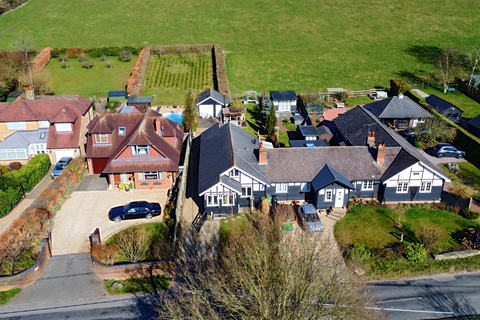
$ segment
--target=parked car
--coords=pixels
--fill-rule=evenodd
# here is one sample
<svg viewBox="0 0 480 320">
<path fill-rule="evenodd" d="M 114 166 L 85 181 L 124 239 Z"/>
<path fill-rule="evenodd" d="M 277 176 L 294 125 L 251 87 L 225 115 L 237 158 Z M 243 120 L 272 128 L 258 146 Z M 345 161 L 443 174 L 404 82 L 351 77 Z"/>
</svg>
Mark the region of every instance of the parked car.
<svg viewBox="0 0 480 320">
<path fill-rule="evenodd" d="M 56 164 L 51 174 L 51 178 L 53 179 L 58 176 L 59 176 L 62 171 L 69 162 L 74 158 L 71 157 L 62 157 Z"/>
<path fill-rule="evenodd" d="M 405 137 L 410 138 L 408 137 L 413 137 L 415 134 L 413 129 L 407 129 L 402 131 L 399 133 Z"/>
<path fill-rule="evenodd" d="M 121 206 L 111 208 L 108 214 L 109 220 L 113 221 L 118 224 L 122 220 L 144 218 L 151 220 L 155 216 L 161 215 L 161 207 L 159 203 L 150 203 L 146 201 L 137 201 Z"/>
<path fill-rule="evenodd" d="M 433 148 L 433 152 L 434 154 L 437 158 L 450 157 L 455 157 L 459 159 L 465 157 L 465 153 L 463 150 L 455 148 L 450 144 L 439 144 Z"/>
<path fill-rule="evenodd" d="M 302 224 L 306 229 L 306 231 L 311 232 L 318 232 L 323 231 L 323 227 L 320 216 L 319 215 L 315 207 L 311 204 L 302 204 L 298 210 Z"/>
</svg>

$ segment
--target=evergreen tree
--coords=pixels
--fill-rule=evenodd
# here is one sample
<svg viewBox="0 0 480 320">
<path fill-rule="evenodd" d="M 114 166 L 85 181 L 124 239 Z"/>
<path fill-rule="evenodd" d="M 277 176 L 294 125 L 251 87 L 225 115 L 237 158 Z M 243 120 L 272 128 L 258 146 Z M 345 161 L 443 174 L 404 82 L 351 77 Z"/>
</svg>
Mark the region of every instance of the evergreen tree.
<svg viewBox="0 0 480 320">
<path fill-rule="evenodd" d="M 266 132 L 269 136 L 273 131 L 277 124 L 277 118 L 275 112 L 275 108 L 273 104 L 272 103 L 269 114 L 267 115 L 265 129 Z"/>
<path fill-rule="evenodd" d="M 187 95 L 186 102 L 183 114 L 183 123 L 184 127 L 187 132 L 195 132 L 198 125 L 197 121 L 198 119 L 198 112 L 197 107 L 195 102 L 195 98 L 196 96 L 192 93 L 191 89 L 190 91 Z"/>
</svg>

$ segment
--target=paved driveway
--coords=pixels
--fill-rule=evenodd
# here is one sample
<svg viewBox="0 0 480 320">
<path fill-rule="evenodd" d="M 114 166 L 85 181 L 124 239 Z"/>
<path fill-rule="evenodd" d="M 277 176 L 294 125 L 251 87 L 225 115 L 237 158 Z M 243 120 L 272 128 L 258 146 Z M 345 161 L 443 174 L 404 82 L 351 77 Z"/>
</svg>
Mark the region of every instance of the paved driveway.
<svg viewBox="0 0 480 320">
<path fill-rule="evenodd" d="M 76 189 L 78 191 L 103 191 L 108 189 L 108 183 L 106 177 L 102 177 L 101 178 L 99 174 L 94 174 L 90 175 L 85 175 L 85 176 L 79 184 Z"/>
<path fill-rule="evenodd" d="M 52 247 L 53 255 L 71 254 L 89 252 L 89 236 L 96 228 L 100 228 L 100 234 L 102 241 L 120 230 L 133 225 L 147 223 L 146 219 L 140 219 L 125 221 L 117 224 L 108 220 L 108 212 L 110 208 L 133 201 L 145 200 L 151 202 L 158 202 L 164 208 L 167 198 L 166 194 L 167 190 L 136 190 L 132 193 L 115 190 L 107 190 L 94 192 L 88 191 L 76 191 L 72 194 L 71 198 L 67 200 L 55 217 L 53 222 L 52 243 Z M 163 221 L 163 215 L 156 217 L 150 221 L 157 222 Z"/>
</svg>

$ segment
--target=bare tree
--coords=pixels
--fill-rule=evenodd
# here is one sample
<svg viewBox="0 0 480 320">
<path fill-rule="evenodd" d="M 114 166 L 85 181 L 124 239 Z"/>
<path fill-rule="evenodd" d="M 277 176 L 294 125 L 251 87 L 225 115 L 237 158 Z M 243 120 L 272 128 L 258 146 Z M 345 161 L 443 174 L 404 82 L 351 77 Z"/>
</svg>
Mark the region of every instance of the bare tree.
<svg viewBox="0 0 480 320">
<path fill-rule="evenodd" d="M 34 68 L 31 71 L 32 78 L 30 80 L 30 74 L 28 69 L 24 69 L 20 74 L 18 78 L 18 86 L 17 90 L 22 90 L 26 86 L 30 86 L 33 81 L 33 85 L 34 91 L 36 95 L 46 95 L 53 94 L 53 85 L 50 73 L 46 70 L 41 72 Z"/>
<path fill-rule="evenodd" d="M 94 64 L 93 61 L 89 58 L 87 56 L 87 59 L 82 61 L 82 67 L 87 68 L 89 70 L 92 66 L 93 68 Z"/>
<path fill-rule="evenodd" d="M 17 241 L 19 242 L 14 244 L 17 245 L 9 251 L 4 257 L 1 264 L 1 269 L 10 275 L 13 275 L 19 264 L 22 259 L 25 258 L 25 254 L 32 249 L 31 241 L 22 241 Z"/>
<path fill-rule="evenodd" d="M 135 227 L 124 230 L 115 236 L 114 242 L 114 246 L 118 249 L 119 253 L 129 261 L 134 263 L 143 259 L 149 247 L 149 240 L 147 232 L 144 229 L 136 228 Z"/>
<path fill-rule="evenodd" d="M 457 49 L 453 48 L 445 48 L 443 52 L 439 57 L 437 61 L 437 69 L 439 76 L 444 88 L 444 93 L 447 93 L 450 84 L 456 76 L 458 76 L 462 68 L 461 54 Z"/>
<path fill-rule="evenodd" d="M 106 56 L 104 53 L 101 57 L 102 61 L 106 63 L 107 61 L 106 60 Z"/>
<path fill-rule="evenodd" d="M 278 221 L 271 222 L 269 215 L 254 215 L 250 217 L 251 223 L 240 233 L 230 234 L 221 251 L 220 261 L 209 259 L 181 267 L 177 277 L 181 292 L 173 296 L 161 296 L 158 304 L 159 312 L 162 319 L 255 319 L 271 320 L 310 319 L 382 319 L 383 315 L 367 308 L 373 306 L 373 301 L 365 289 L 344 266 L 343 261 L 334 245 L 328 245 L 316 235 L 304 233 L 282 234 L 281 225 Z"/>
<path fill-rule="evenodd" d="M 128 49 L 124 48 L 120 53 L 119 60 L 122 61 L 127 62 L 131 60 L 132 56 L 132 52 Z"/>
<path fill-rule="evenodd" d="M 65 62 L 68 61 L 68 59 L 67 55 L 63 54 L 59 54 L 58 57 L 63 64 Z"/>
<path fill-rule="evenodd" d="M 88 54 L 87 56 L 85 53 L 81 53 L 78 57 L 79 61 L 82 62 L 89 60 Z"/>
<path fill-rule="evenodd" d="M 480 60 L 480 43 L 472 48 L 471 52 L 467 53 L 467 59 L 468 65 L 472 70 L 469 80 L 468 86 L 468 90 L 470 90 L 470 89 L 473 84 L 473 77 L 475 73 L 478 63 Z"/>
<path fill-rule="evenodd" d="M 61 64 L 61 67 L 67 70 L 68 70 L 69 66 L 70 66 L 68 62 L 67 61 L 63 61 Z"/>
<path fill-rule="evenodd" d="M 21 35 L 18 39 L 13 45 L 15 49 L 15 51 L 19 52 L 25 55 L 25 57 L 28 61 L 29 55 L 29 54 L 33 52 L 33 48 L 31 39 L 28 37 Z"/>
</svg>

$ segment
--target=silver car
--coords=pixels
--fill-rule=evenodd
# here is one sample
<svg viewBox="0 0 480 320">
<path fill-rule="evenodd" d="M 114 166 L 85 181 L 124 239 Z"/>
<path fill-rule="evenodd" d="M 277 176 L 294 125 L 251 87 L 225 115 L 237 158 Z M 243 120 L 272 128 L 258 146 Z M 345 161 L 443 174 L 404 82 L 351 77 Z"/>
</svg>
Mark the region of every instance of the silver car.
<svg viewBox="0 0 480 320">
<path fill-rule="evenodd" d="M 303 204 L 299 209 L 299 214 L 302 221 L 302 223 L 308 232 L 319 232 L 323 231 L 323 227 L 320 216 L 319 215 L 315 207 L 311 204 Z"/>
</svg>

